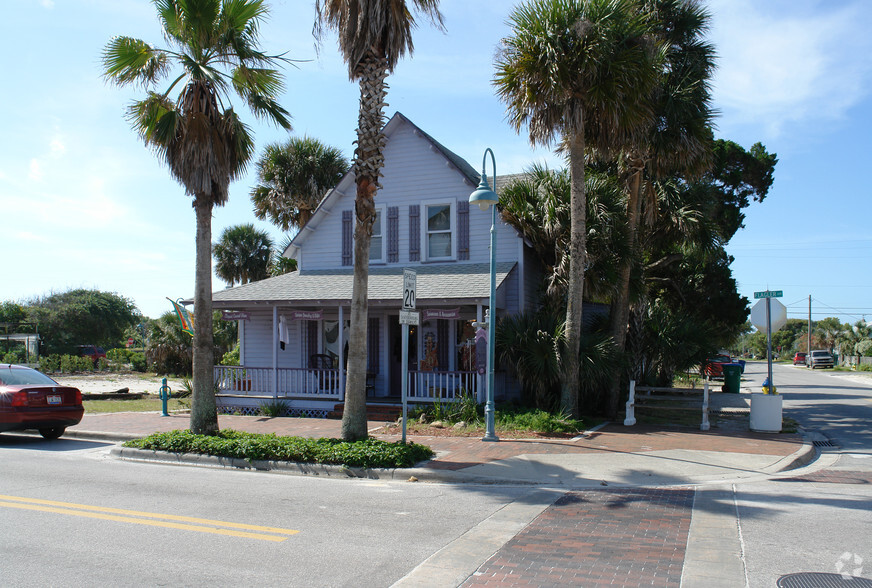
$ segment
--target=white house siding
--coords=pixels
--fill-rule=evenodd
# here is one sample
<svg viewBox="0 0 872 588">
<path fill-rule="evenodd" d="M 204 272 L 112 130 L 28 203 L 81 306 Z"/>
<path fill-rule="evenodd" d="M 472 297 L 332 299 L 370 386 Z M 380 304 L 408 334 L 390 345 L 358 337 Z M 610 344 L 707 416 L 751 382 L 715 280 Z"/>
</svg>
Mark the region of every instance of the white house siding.
<svg viewBox="0 0 872 588">
<path fill-rule="evenodd" d="M 376 205 L 385 209 L 395 206 L 399 208 L 399 261 L 390 265 L 416 265 L 421 262 L 409 262 L 409 207 L 424 202 L 466 202 L 475 187 L 464 174 L 446 160 L 440 151 L 425 137 L 417 134 L 412 126 L 404 122 L 391 134 L 385 150 L 386 163 L 381 181 L 383 188 L 377 192 Z M 340 184 L 341 196 L 328 200 L 321 208 L 330 210 L 330 214 L 317 219 L 317 227 L 300 242 L 302 250 L 297 254 L 303 270 L 349 267 L 342 265 L 342 211 L 353 210 L 355 194 L 354 184 L 347 178 Z M 491 214 L 472 206 L 469 211 L 470 257 L 468 263 L 489 263 Z M 497 261 L 516 261 L 517 255 L 516 241 L 518 233 L 498 220 L 497 231 Z M 457 217 L 456 209 L 452 221 L 454 225 L 454 255 L 457 255 Z M 424 260 L 424 231 L 419 231 Z M 384 239 L 387 239 L 386 222 L 383 222 Z"/>
</svg>

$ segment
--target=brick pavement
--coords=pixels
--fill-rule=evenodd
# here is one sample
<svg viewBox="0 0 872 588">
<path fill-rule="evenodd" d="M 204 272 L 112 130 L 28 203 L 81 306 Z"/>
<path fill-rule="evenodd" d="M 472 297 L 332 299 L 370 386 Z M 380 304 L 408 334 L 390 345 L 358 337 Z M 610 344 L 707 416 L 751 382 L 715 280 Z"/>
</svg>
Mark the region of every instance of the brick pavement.
<svg viewBox="0 0 872 588">
<path fill-rule="evenodd" d="M 478 437 L 408 436 L 408 440 L 430 446 L 438 455 L 425 466 L 431 469 L 456 470 L 526 454 L 549 454 L 608 453 L 615 454 L 638 453 L 676 449 L 782 456 L 790 455 L 802 446 L 802 438 L 796 434 L 764 434 L 745 431 L 711 429 L 706 433 L 693 428 L 609 425 L 586 438 L 576 439 L 542 439 L 528 440 L 504 439 L 497 443 L 482 443 Z M 109 413 L 105 414 L 86 414 L 82 422 L 69 431 L 92 431 L 140 435 L 189 428 L 188 414 L 175 414 L 164 418 L 158 413 Z M 328 419 L 219 415 L 219 426 L 223 429 L 313 437 L 339 437 L 341 421 Z M 373 435 L 388 440 L 399 440 L 399 435 L 381 435 L 376 431 Z M 383 422 L 369 422 L 370 430 L 377 429 Z"/>
<path fill-rule="evenodd" d="M 642 586 L 679 587 L 692 512 L 694 491 L 690 489 L 649 488 L 568 492 L 507 543 L 462 585 L 467 588 L 511 585 L 516 586 Z"/>
</svg>

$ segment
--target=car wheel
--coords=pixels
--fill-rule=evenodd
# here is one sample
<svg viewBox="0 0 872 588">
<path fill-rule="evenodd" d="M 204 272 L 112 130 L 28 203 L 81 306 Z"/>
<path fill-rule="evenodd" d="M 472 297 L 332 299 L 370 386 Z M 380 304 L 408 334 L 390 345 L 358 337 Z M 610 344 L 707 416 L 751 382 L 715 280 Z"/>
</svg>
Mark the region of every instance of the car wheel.
<svg viewBox="0 0 872 588">
<path fill-rule="evenodd" d="M 39 429 L 39 433 L 47 440 L 53 440 L 57 439 L 62 436 L 65 431 L 65 427 L 53 427 L 49 428 L 43 428 Z"/>
</svg>

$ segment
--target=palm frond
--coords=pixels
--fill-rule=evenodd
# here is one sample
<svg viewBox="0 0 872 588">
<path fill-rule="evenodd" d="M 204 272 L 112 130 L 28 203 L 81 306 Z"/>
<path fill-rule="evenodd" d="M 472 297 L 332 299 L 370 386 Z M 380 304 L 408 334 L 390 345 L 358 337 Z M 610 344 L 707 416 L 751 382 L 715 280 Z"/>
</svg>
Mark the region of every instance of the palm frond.
<svg viewBox="0 0 872 588">
<path fill-rule="evenodd" d="M 117 85 L 137 84 L 147 87 L 159 81 L 168 71 L 167 52 L 152 47 L 143 41 L 128 37 L 118 36 L 109 41 L 103 52 L 102 58 L 104 69 L 104 77 Z"/>
</svg>

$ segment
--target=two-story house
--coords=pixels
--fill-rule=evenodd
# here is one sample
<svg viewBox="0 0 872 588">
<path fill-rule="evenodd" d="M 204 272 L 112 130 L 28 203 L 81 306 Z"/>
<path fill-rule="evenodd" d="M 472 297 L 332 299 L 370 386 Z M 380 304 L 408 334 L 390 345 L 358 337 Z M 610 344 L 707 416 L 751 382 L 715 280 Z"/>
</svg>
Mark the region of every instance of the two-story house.
<svg viewBox="0 0 872 588">
<path fill-rule="evenodd" d="M 409 402 L 415 404 L 453 398 L 464 391 L 484 400 L 486 380 L 476 362 L 474 321 L 483 321 L 489 300 L 491 214 L 467 203 L 480 178 L 480 173 L 455 153 L 450 151 L 397 112 L 384 128 L 386 140 L 382 185 L 376 197 L 377 217 L 373 231 L 370 258 L 368 336 L 368 401 L 399 402 L 401 390 L 401 327 L 399 323 L 404 267 L 417 271 L 417 308 L 420 313 L 420 325 L 410 327 L 409 364 Z M 347 339 L 352 289 L 354 178 L 350 172 L 325 196 L 309 222 L 295 236 L 284 254 L 298 260 L 298 271 L 214 293 L 214 308 L 238 311 L 241 350 L 239 367 L 216 366 L 221 411 L 252 413 L 266 400 L 283 399 L 295 414 L 322 416 L 343 400 Z M 536 307 L 536 290 L 541 274 L 530 247 L 514 228 L 498 220 L 496 254 L 497 318 Z M 495 395 L 498 401 L 518 395 L 518 386 L 506 373 L 497 372 Z"/>
</svg>

